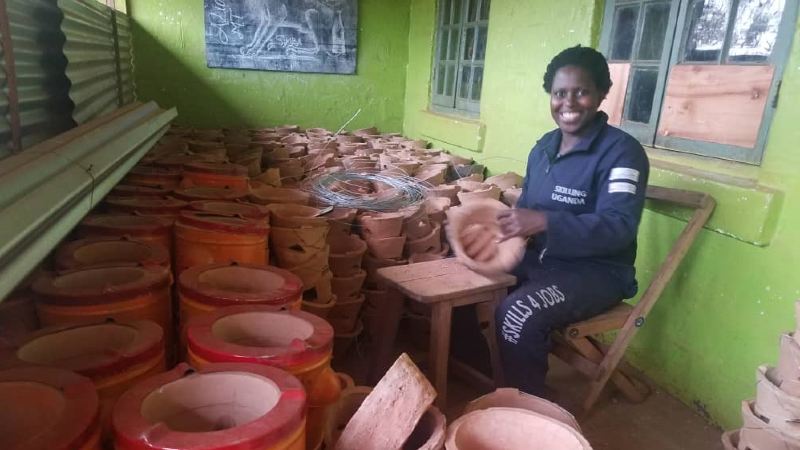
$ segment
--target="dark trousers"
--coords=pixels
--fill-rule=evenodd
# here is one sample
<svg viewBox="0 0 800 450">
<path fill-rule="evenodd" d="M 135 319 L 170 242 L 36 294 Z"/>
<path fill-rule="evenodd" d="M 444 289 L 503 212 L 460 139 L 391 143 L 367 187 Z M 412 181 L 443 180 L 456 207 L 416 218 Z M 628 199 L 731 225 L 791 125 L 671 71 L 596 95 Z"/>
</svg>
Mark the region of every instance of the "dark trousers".
<svg viewBox="0 0 800 450">
<path fill-rule="evenodd" d="M 563 262 L 545 259 L 544 264 L 540 263 L 533 253 L 529 251 L 525 259 L 515 272 L 519 281 L 517 287 L 496 309 L 496 329 L 506 384 L 531 394 L 543 395 L 545 376 L 548 369 L 548 356 L 551 346 L 550 335 L 553 330 L 597 315 L 609 309 L 621 301 L 629 291 L 625 289 L 626 284 L 609 267 L 592 264 Z"/>
</svg>

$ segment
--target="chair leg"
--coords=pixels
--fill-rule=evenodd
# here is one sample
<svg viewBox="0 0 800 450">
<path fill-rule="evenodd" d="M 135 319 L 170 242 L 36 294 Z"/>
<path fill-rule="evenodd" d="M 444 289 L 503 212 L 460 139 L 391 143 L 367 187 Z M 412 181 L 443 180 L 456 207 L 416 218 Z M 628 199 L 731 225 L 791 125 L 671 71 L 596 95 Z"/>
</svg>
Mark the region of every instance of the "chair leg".
<svg viewBox="0 0 800 450">
<path fill-rule="evenodd" d="M 493 301 L 485 302 L 476 304 L 476 311 L 479 328 L 485 339 L 489 350 L 490 359 L 494 383 L 496 388 L 504 385 L 502 367 L 496 335 L 495 320 L 494 316 L 496 307 L 499 303 L 506 295 L 506 289 L 495 293 Z"/>
<path fill-rule="evenodd" d="M 610 379 L 628 400 L 636 403 L 644 400 L 646 396 L 639 388 L 642 384 L 634 381 L 626 375 L 618 371 L 615 366 Z M 569 342 L 582 356 L 599 365 L 603 360 L 605 356 L 603 352 L 596 346 L 592 342 L 589 338 L 569 339 Z M 596 378 L 592 381 L 590 391 L 583 403 L 584 412 L 588 412 L 594 405 L 598 399 L 609 378 L 610 377 L 598 377 L 604 381 L 600 382 Z"/>
</svg>

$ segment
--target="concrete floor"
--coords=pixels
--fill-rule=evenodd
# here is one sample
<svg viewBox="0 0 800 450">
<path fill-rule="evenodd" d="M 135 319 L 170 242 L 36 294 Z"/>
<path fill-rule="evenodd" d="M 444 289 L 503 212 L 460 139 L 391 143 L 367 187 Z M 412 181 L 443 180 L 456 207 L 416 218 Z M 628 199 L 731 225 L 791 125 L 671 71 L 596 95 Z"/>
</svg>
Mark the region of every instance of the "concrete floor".
<svg viewBox="0 0 800 450">
<path fill-rule="evenodd" d="M 551 368 L 547 384 L 553 389 L 555 401 L 578 417 L 584 435 L 595 450 L 723 450 L 720 437 L 722 431 L 676 399 L 656 388 L 643 403 L 633 404 L 626 401 L 610 387 L 587 417 L 579 417 L 580 405 L 588 389 L 588 383 L 580 374 L 559 360 L 551 357 Z M 458 417 L 466 403 L 486 393 L 450 374 L 448 391 L 448 403 L 445 412 L 449 422 Z M 363 382 L 367 364 L 366 352 L 356 347 L 346 358 L 334 361 L 334 367 L 352 375 L 357 383 Z M 424 355 L 401 343 L 404 350 L 409 351 L 415 361 L 420 361 L 420 366 L 424 371 Z"/>
</svg>

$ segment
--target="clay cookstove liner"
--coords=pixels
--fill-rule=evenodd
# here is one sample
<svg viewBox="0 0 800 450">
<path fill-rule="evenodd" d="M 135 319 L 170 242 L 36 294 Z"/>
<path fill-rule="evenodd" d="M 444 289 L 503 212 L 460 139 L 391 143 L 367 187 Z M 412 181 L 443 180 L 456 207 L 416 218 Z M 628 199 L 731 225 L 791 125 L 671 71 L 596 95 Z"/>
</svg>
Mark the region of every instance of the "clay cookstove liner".
<svg viewBox="0 0 800 450">
<path fill-rule="evenodd" d="M 103 200 L 107 208 L 113 212 L 128 213 L 132 213 L 136 212 L 145 215 L 171 216 L 175 216 L 184 208 L 189 204 L 187 202 L 171 197 L 138 197 L 134 196 L 126 197 L 114 197 L 110 196 Z"/>
<path fill-rule="evenodd" d="M 78 226 L 79 233 L 84 236 L 91 235 L 119 236 L 128 234 L 132 236 L 153 235 L 171 235 L 172 221 L 163 217 L 115 214 L 107 215 L 88 215 Z"/>
<path fill-rule="evenodd" d="M 163 332 L 160 326 L 151 321 L 137 321 L 126 323 L 116 323 L 112 322 L 96 324 L 72 325 L 45 328 L 33 334 L 16 350 L 16 358 L 23 363 L 56 367 L 74 371 L 91 378 L 110 374 L 148 360 L 163 352 Z"/>
<path fill-rule="evenodd" d="M 234 306 L 224 308 L 195 318 L 188 324 L 187 333 L 190 351 L 206 361 L 219 362 L 251 362 L 270 365 L 284 368 L 306 364 L 330 354 L 332 350 L 333 330 L 330 324 L 315 315 L 301 311 L 287 311 L 271 306 Z"/>
<path fill-rule="evenodd" d="M 131 196 L 139 197 L 150 196 L 161 197 L 169 194 L 171 190 L 160 187 L 148 186 L 132 185 L 118 184 L 111 190 L 110 194 L 116 196 L 124 197 Z"/>
<path fill-rule="evenodd" d="M 105 266 L 101 267 L 78 269 L 58 274 L 47 273 L 39 277 L 32 285 L 34 292 L 40 296 L 40 301 L 46 303 L 74 305 L 82 304 L 87 305 L 95 305 L 106 304 L 110 301 L 130 299 L 136 296 L 155 290 L 165 288 L 170 284 L 171 276 L 168 270 L 163 267 Z"/>
<path fill-rule="evenodd" d="M 189 206 L 190 209 L 207 213 L 229 216 L 238 216 L 255 219 L 268 219 L 269 215 L 269 210 L 263 206 L 249 203 L 229 201 L 208 200 L 190 201 Z"/>
<path fill-rule="evenodd" d="M 551 418 L 570 426 L 580 433 L 581 431 L 580 426 L 572 414 L 558 405 L 545 399 L 528 394 L 513 388 L 499 388 L 493 392 L 478 398 L 468 403 L 464 411 L 464 415 L 473 411 L 496 407 L 525 409 Z"/>
<path fill-rule="evenodd" d="M 568 425 L 531 411 L 511 408 L 491 408 L 471 412 L 460 417 L 448 428 L 445 448 L 449 450 L 473 450 L 491 448 L 501 448 L 505 450 L 529 450 L 533 449 L 552 450 L 588 450 L 592 448 L 582 435 Z M 533 446 L 532 436 L 537 437 Z"/>
<path fill-rule="evenodd" d="M 0 371 L 0 402 L 4 405 L 0 410 L 0 447 L 5 448 L 67 449 L 80 448 L 90 440 L 93 434 L 99 430 L 97 419 L 99 403 L 94 384 L 89 379 L 66 370 L 42 367 L 26 367 Z"/>
<path fill-rule="evenodd" d="M 113 413 L 113 424 L 118 448 L 143 448 L 144 442 L 152 448 L 211 449 L 231 448 L 235 445 L 244 448 L 271 448 L 297 432 L 302 427 L 307 399 L 302 386 L 296 378 L 281 370 L 267 366 L 252 364 L 218 363 L 196 370 L 182 363 L 173 370 L 147 379 L 121 396 Z"/>
<path fill-rule="evenodd" d="M 446 228 L 447 236 L 454 252 L 460 262 L 469 268 L 478 272 L 489 273 L 509 272 L 521 261 L 525 251 L 525 240 L 519 237 L 509 239 L 497 245 L 493 239 L 487 244 L 497 246 L 494 256 L 487 261 L 483 262 L 474 260 L 467 255 L 462 244 L 462 234 L 469 226 L 484 226 L 489 233 L 499 236 L 500 232 L 495 218 L 498 211 L 509 209 L 507 205 L 492 199 L 479 199 L 458 207 L 447 209 L 448 224 Z"/>
<path fill-rule="evenodd" d="M 169 254 L 163 246 L 141 241 L 130 240 L 125 237 L 120 238 L 105 238 L 83 239 L 67 243 L 56 251 L 56 265 L 59 270 L 82 268 L 106 265 L 135 265 L 168 267 L 170 263 Z"/>
<path fill-rule="evenodd" d="M 211 231 L 229 233 L 249 234 L 260 236 L 266 236 L 270 228 L 262 220 L 237 217 L 222 216 L 198 211 L 182 211 L 177 223 L 182 226 L 186 226 Z"/>
<path fill-rule="evenodd" d="M 244 303 L 277 305 L 281 306 L 295 303 L 302 296 L 302 282 L 298 277 L 288 271 L 271 266 L 252 264 L 221 264 L 193 267 L 182 272 L 179 278 L 179 289 L 182 294 L 205 303 L 219 306 L 240 305 Z"/>
<path fill-rule="evenodd" d="M 175 197 L 188 201 L 214 200 L 225 201 L 231 201 L 244 199 L 249 194 L 243 189 L 235 189 L 219 187 L 199 186 L 194 186 L 174 190 Z"/>
</svg>

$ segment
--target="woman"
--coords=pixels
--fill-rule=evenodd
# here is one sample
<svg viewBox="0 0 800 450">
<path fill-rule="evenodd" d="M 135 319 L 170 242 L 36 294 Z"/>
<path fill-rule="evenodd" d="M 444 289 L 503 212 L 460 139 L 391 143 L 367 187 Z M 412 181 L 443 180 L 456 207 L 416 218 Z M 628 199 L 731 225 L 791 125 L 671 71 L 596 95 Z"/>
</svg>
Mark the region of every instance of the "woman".
<svg viewBox="0 0 800 450">
<path fill-rule="evenodd" d="M 630 135 L 607 124 L 608 116 L 598 110 L 611 85 L 607 62 L 600 53 L 590 48 L 577 46 L 563 51 L 550 62 L 545 73 L 543 87 L 550 95 L 551 115 L 559 128 L 544 135 L 530 152 L 522 194 L 515 208 L 500 213 L 497 218 L 502 233 L 501 240 L 519 236 L 530 239 L 524 259 L 515 270 L 519 285 L 499 306 L 496 313 L 497 336 L 507 384 L 538 396 L 543 393 L 551 331 L 604 312 L 622 300 L 634 296 L 637 290 L 634 267 L 637 231 L 644 203 L 649 169 L 647 157 L 641 145 Z M 480 249 L 467 246 L 467 253 L 478 256 Z"/>
</svg>

